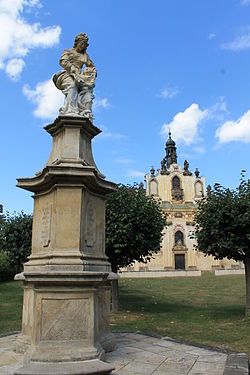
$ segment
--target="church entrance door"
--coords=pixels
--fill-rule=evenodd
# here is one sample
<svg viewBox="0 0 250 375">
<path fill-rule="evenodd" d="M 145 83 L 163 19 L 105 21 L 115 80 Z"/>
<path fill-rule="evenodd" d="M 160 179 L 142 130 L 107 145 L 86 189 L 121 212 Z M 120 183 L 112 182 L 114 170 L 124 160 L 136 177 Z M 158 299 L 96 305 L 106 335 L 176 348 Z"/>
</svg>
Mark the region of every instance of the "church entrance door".
<svg viewBox="0 0 250 375">
<path fill-rule="evenodd" d="M 185 270 L 185 254 L 175 254 L 175 269 L 178 270 Z"/>
</svg>

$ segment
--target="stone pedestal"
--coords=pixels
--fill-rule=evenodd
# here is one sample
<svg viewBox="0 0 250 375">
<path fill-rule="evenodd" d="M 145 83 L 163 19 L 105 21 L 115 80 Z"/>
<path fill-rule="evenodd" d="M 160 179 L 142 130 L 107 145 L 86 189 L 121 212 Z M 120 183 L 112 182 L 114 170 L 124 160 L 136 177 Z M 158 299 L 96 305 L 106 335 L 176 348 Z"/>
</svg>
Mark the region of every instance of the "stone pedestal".
<svg viewBox="0 0 250 375">
<path fill-rule="evenodd" d="M 109 323 L 109 308 L 110 282 L 108 278 L 110 267 L 105 254 L 105 195 L 115 189 L 114 184 L 105 180 L 103 175 L 98 171 L 93 159 L 90 140 L 101 131 L 88 120 L 78 117 L 65 116 L 57 118 L 53 124 L 46 126 L 45 130 L 53 136 L 53 145 L 51 155 L 44 169 L 34 177 L 18 179 L 18 186 L 34 193 L 34 208 L 32 242 L 32 252 L 28 261 L 24 266 L 24 290 L 22 336 L 17 345 L 17 350 L 25 352 L 26 366 L 14 374 L 60 374 L 59 368 L 63 369 L 63 374 L 109 374 L 112 369 L 109 365 L 103 362 L 106 345 L 110 346 Z"/>
</svg>

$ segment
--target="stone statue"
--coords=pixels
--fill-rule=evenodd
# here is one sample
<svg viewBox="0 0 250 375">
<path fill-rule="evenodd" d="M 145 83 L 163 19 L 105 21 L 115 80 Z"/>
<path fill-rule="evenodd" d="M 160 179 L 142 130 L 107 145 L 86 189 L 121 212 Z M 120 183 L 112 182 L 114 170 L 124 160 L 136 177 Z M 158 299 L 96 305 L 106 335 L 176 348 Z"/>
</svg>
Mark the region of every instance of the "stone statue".
<svg viewBox="0 0 250 375">
<path fill-rule="evenodd" d="M 195 173 L 196 178 L 200 178 L 199 177 L 200 172 L 199 172 L 198 168 L 196 168 Z"/>
<path fill-rule="evenodd" d="M 81 116 L 88 118 L 92 121 L 93 119 L 92 108 L 93 98 L 94 100 L 93 90 L 95 86 L 95 79 L 97 75 L 97 71 L 93 63 L 86 52 L 88 45 L 88 37 L 85 33 L 81 33 L 76 36 L 73 48 L 68 50 L 64 50 L 59 63 L 65 69 L 56 73 L 53 77 L 53 81 L 56 87 L 64 93 L 65 97 L 65 102 L 64 107 L 59 110 L 60 115 Z M 86 67 L 82 70 L 83 65 Z"/>
<path fill-rule="evenodd" d="M 168 175 L 171 173 L 167 170 L 166 163 L 166 158 L 163 158 L 161 162 L 161 169 L 160 173 L 163 175 Z"/>
<path fill-rule="evenodd" d="M 166 171 L 166 162 L 164 157 L 161 162 L 161 172 L 165 173 L 164 172 Z"/>
<path fill-rule="evenodd" d="M 144 185 L 143 182 L 140 182 L 139 185 L 139 190 L 143 190 L 144 189 Z"/>
<path fill-rule="evenodd" d="M 184 163 L 184 170 L 183 175 L 186 176 L 191 176 L 192 174 L 193 173 L 189 171 L 189 164 L 187 160 L 185 160 Z"/>
<path fill-rule="evenodd" d="M 184 163 L 184 170 L 188 171 L 189 167 L 189 164 L 187 160 L 185 160 Z"/>
</svg>

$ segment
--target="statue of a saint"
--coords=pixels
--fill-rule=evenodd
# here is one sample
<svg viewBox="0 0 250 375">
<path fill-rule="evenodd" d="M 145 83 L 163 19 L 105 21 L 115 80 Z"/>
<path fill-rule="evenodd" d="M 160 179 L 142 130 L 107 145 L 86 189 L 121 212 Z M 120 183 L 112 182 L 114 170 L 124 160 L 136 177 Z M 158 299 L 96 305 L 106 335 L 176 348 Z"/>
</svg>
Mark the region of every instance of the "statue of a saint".
<svg viewBox="0 0 250 375">
<path fill-rule="evenodd" d="M 82 116 L 91 120 L 93 120 L 92 108 L 93 98 L 94 100 L 93 90 L 95 86 L 95 79 L 97 75 L 97 71 L 93 63 L 86 52 L 88 45 L 88 37 L 84 32 L 76 36 L 73 48 L 69 50 L 64 50 L 59 63 L 65 70 L 60 71 L 53 76 L 53 81 L 56 87 L 64 93 L 65 97 L 65 106 L 59 110 L 60 115 Z M 82 70 L 83 65 L 86 67 Z"/>
<path fill-rule="evenodd" d="M 189 164 L 187 160 L 185 160 L 184 163 L 184 170 L 183 175 L 186 176 L 191 176 L 192 174 L 193 173 L 189 171 Z"/>
<path fill-rule="evenodd" d="M 166 162 L 164 157 L 161 162 L 161 171 L 164 173 L 166 170 Z"/>
<path fill-rule="evenodd" d="M 184 170 L 187 171 L 188 171 L 189 167 L 189 164 L 187 160 L 185 160 L 184 163 Z"/>
<path fill-rule="evenodd" d="M 199 172 L 198 168 L 196 168 L 195 173 L 196 178 L 200 178 L 199 177 L 200 172 Z"/>
</svg>

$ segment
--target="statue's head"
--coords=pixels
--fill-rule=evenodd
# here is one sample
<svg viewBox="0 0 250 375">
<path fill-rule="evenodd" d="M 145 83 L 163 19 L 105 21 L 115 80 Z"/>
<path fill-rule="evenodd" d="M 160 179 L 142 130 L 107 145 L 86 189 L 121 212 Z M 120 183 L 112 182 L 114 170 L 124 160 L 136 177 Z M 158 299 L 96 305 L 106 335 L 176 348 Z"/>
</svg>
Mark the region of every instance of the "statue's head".
<svg viewBox="0 0 250 375">
<path fill-rule="evenodd" d="M 74 44 L 73 48 L 74 48 L 79 52 L 85 52 L 89 44 L 88 43 L 88 36 L 84 33 L 79 33 L 75 38 Z"/>
</svg>

